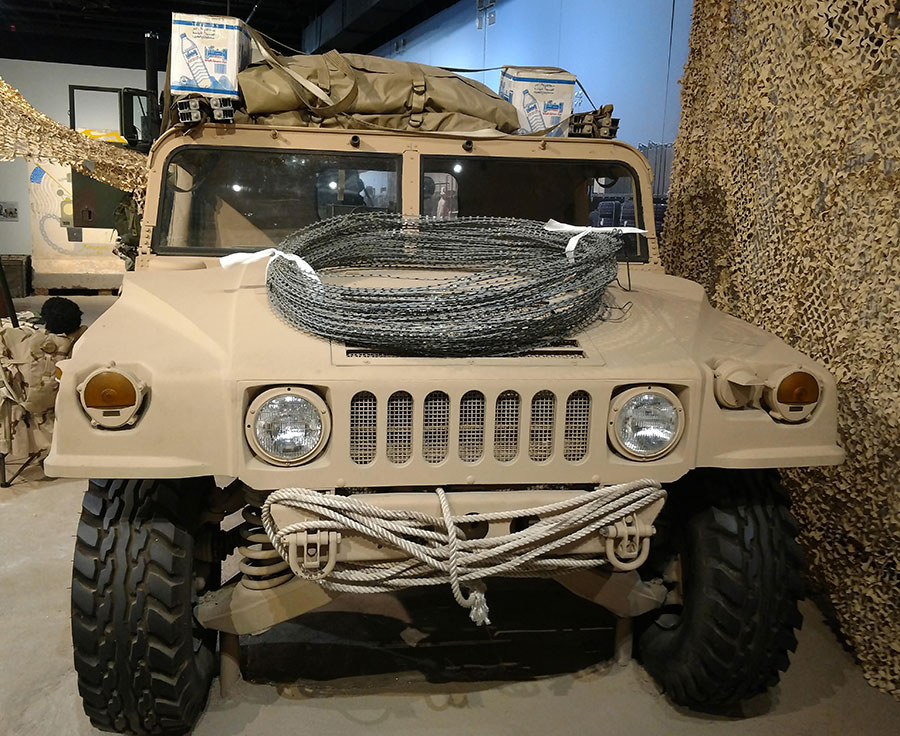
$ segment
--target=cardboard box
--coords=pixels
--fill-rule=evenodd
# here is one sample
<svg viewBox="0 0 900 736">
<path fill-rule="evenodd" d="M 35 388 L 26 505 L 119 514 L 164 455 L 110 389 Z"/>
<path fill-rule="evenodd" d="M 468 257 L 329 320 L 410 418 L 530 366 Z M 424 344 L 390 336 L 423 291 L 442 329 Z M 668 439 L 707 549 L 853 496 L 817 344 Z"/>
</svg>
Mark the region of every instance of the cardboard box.
<svg viewBox="0 0 900 736">
<path fill-rule="evenodd" d="M 521 134 L 529 134 L 555 126 L 568 119 L 572 112 L 576 76 L 564 70 L 551 67 L 525 67 L 503 66 L 501 73 L 499 94 L 517 108 Z M 546 134 L 550 136 L 567 136 L 568 123 Z"/>
<path fill-rule="evenodd" d="M 231 17 L 172 13 L 172 37 L 170 47 L 170 90 L 172 94 L 199 93 L 207 97 L 238 97 L 237 74 L 249 64 L 250 50 L 250 36 L 242 20 Z"/>
</svg>

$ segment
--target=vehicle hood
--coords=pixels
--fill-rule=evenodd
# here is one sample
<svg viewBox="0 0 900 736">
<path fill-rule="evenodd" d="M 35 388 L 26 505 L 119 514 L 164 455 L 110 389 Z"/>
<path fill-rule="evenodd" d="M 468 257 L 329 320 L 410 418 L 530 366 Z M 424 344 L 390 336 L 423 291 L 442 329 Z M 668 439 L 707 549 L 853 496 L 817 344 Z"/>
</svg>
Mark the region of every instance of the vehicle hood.
<svg viewBox="0 0 900 736">
<path fill-rule="evenodd" d="M 182 360 L 176 345 L 185 345 L 184 358 L 196 359 L 198 350 L 224 373 L 239 380 L 301 380 L 311 382 L 334 377 L 337 369 L 350 374 L 358 370 L 396 370 L 398 364 L 456 366 L 461 373 L 482 371 L 490 365 L 506 371 L 544 371 L 549 364 L 562 363 L 573 378 L 583 371 L 589 376 L 640 381 L 664 374 L 694 377 L 698 364 L 719 354 L 758 358 L 768 343 L 785 344 L 761 330 L 711 308 L 701 287 L 693 282 L 658 273 L 632 272 L 629 290 L 616 283 L 608 288 L 609 309 L 605 316 L 572 337 L 577 341 L 576 355 L 534 355 L 494 358 L 406 358 L 359 355 L 348 357 L 347 346 L 307 333 L 284 322 L 270 306 L 265 287 L 265 261 L 259 261 L 224 269 L 216 266 L 184 271 L 141 271 L 127 274 L 120 299 L 90 328 L 78 345 L 79 350 L 90 343 L 94 356 L 106 335 L 116 340 L 108 348 L 111 359 L 131 361 L 173 362 L 156 369 L 190 369 L 190 363 Z M 122 329 L 130 323 L 133 332 Z"/>
</svg>

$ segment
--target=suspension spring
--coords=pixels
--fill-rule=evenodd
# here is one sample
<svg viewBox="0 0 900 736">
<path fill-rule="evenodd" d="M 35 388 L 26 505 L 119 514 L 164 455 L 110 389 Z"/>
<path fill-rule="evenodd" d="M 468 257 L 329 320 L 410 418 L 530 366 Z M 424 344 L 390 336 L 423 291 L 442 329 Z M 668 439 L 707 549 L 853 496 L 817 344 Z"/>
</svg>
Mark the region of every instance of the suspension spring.
<svg viewBox="0 0 900 736">
<path fill-rule="evenodd" d="M 245 494 L 246 505 L 242 512 L 243 522 L 239 527 L 239 533 L 244 542 L 238 550 L 241 557 L 239 568 L 242 574 L 241 584 L 252 590 L 267 590 L 281 585 L 294 577 L 289 567 L 272 545 L 262 525 L 260 508 L 268 493 L 246 489 Z"/>
</svg>

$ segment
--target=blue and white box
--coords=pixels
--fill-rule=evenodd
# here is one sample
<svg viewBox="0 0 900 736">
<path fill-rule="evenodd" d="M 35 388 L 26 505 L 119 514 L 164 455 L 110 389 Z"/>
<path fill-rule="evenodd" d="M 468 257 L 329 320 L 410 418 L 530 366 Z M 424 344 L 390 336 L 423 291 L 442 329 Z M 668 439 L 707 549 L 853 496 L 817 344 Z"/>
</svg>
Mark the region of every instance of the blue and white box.
<svg viewBox="0 0 900 736">
<path fill-rule="evenodd" d="M 551 136 L 566 136 L 568 132 L 568 119 L 572 113 L 576 76 L 562 69 L 551 67 L 526 67 L 504 66 L 501 72 L 499 94 L 517 109 L 521 134 L 532 134 L 550 128 L 555 128 L 545 135 Z"/>
<path fill-rule="evenodd" d="M 172 13 L 172 37 L 170 47 L 170 91 L 174 94 L 199 93 L 207 97 L 238 97 L 238 73 L 248 65 L 250 58 L 250 37 L 245 24 L 239 19 L 231 17 Z"/>
</svg>

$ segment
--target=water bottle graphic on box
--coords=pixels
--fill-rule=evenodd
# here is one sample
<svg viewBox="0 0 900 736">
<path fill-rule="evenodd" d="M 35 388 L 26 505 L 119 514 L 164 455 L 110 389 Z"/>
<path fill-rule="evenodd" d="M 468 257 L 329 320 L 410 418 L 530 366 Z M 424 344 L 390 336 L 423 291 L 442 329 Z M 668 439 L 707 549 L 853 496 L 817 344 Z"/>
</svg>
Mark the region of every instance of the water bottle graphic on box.
<svg viewBox="0 0 900 736">
<path fill-rule="evenodd" d="M 200 51 L 196 43 L 191 39 L 187 37 L 186 33 L 181 33 L 181 52 L 197 86 L 206 89 L 211 88 L 214 84 L 212 78 L 201 55 Z"/>
<path fill-rule="evenodd" d="M 172 13 L 172 42 L 170 46 L 170 89 L 173 94 L 198 93 L 210 98 L 238 98 L 238 75 L 250 61 L 250 36 L 242 20 L 228 16 L 213 16 Z"/>
<path fill-rule="evenodd" d="M 543 130 L 547 127 L 538 102 L 527 89 L 523 91 L 523 103 L 524 109 L 530 128 L 530 132 L 535 132 Z"/>
</svg>

